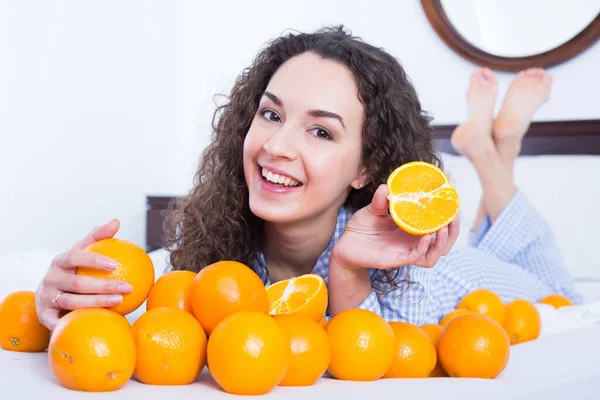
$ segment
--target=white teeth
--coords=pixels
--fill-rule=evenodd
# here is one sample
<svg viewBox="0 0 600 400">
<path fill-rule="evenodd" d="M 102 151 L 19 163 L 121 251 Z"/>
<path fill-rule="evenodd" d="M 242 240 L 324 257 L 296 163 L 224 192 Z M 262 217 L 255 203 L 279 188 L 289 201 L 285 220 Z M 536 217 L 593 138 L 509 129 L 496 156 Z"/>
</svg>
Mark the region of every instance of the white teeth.
<svg viewBox="0 0 600 400">
<path fill-rule="evenodd" d="M 282 184 L 286 186 L 291 187 L 298 186 L 299 182 L 291 178 L 281 175 L 275 174 L 263 167 L 261 172 L 262 176 L 266 178 L 266 180 L 273 182 L 273 183 Z"/>
</svg>

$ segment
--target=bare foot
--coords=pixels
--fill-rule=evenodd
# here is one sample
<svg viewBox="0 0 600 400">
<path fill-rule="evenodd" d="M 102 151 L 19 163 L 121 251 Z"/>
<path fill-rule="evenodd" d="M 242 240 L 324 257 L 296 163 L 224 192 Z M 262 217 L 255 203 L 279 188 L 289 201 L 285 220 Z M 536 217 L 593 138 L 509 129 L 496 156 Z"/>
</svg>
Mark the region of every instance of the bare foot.
<svg viewBox="0 0 600 400">
<path fill-rule="evenodd" d="M 461 154 L 471 159 L 471 158 L 484 153 L 494 146 L 492 135 L 493 116 L 494 106 L 497 94 L 497 81 L 491 70 L 487 68 L 479 68 L 472 73 L 469 87 L 467 93 L 467 98 L 468 120 L 456 128 L 452 134 L 451 141 L 454 148 Z"/>
<path fill-rule="evenodd" d="M 551 75 L 539 68 L 533 68 L 519 72 L 512 82 L 510 86 L 502 107 L 495 121 L 493 134 L 494 140 L 499 151 L 508 150 L 516 151 L 515 157 L 519 153 L 522 139 L 529 127 L 534 112 L 544 103 L 549 99 L 550 91 L 552 80 Z"/>
</svg>

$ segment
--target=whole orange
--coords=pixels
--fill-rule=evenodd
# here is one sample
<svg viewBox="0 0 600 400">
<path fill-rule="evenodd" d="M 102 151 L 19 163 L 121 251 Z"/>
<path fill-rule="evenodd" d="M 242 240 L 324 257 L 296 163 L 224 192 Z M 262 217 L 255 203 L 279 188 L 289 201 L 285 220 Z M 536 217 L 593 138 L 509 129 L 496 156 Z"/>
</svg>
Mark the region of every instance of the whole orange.
<svg viewBox="0 0 600 400">
<path fill-rule="evenodd" d="M 185 385 L 194 382 L 205 365 L 206 357 L 207 338 L 199 322 L 189 313 L 176 308 L 161 307 L 150 310 L 141 315 L 139 319 L 132 326 L 137 353 L 137 358 L 134 376 L 140 381 L 147 384 L 162 385 Z"/>
<path fill-rule="evenodd" d="M 344 380 L 365 381 L 372 381 L 381 378 L 389 369 L 395 356 L 394 332 L 389 324 L 381 317 L 373 312 L 362 309 L 348 309 L 338 314 L 329 321 L 325 327 L 331 346 L 331 359 L 328 371 L 335 378 Z"/>
<path fill-rule="evenodd" d="M 485 315 L 472 313 L 458 316 L 448 323 L 442 335 L 439 345 L 439 357 L 444 369 L 451 377 L 472 378 L 495 378 L 503 371 L 508 363 L 510 352 L 510 342 L 508 336 L 502 327 L 493 319 Z"/>
<path fill-rule="evenodd" d="M 418 326 L 405 322 L 389 322 L 395 334 L 395 345 L 394 360 L 390 368 L 383 377 L 386 378 L 423 378 L 428 377 L 435 367 L 437 358 L 435 347 L 428 335 Z"/>
<path fill-rule="evenodd" d="M 444 327 L 455 317 L 461 315 L 473 313 L 471 311 L 464 309 L 456 309 L 447 314 L 440 320 L 439 324 Z"/>
<path fill-rule="evenodd" d="M 439 343 L 444 330 L 443 326 L 436 324 L 426 324 L 421 326 L 421 329 L 428 335 L 432 342 L 436 350 L 436 357 L 437 359 L 435 367 L 429 376 L 432 377 L 443 377 L 448 376 L 444 370 L 439 359 Z"/>
<path fill-rule="evenodd" d="M 506 305 L 506 315 L 504 324 L 504 328 L 508 334 L 511 344 L 516 344 L 536 339 L 539 335 L 541 331 L 541 318 L 539 312 L 533 303 L 523 299 L 519 299 L 511 302 Z"/>
<path fill-rule="evenodd" d="M 567 306 L 571 306 L 574 304 L 573 303 L 568 297 L 557 294 L 553 294 L 546 297 L 538 301 L 541 303 L 551 305 L 556 309 Z"/>
<path fill-rule="evenodd" d="M 131 293 L 125 294 L 121 303 L 109 308 L 109 309 L 121 314 L 126 315 L 137 309 L 146 299 L 153 284 L 155 276 L 154 267 L 151 259 L 143 249 L 137 245 L 126 240 L 114 238 L 108 238 L 96 242 L 88 246 L 85 250 L 106 256 L 116 261 L 119 265 L 116 270 L 110 271 L 84 267 L 77 267 L 76 274 L 98 278 L 119 280 L 127 282 L 131 285 L 133 289 Z"/>
<path fill-rule="evenodd" d="M 461 299 L 457 306 L 458 309 L 466 309 L 472 312 L 478 313 L 489 316 L 501 325 L 503 324 L 505 315 L 504 303 L 498 295 L 488 290 L 479 289 L 471 292 Z"/>
<path fill-rule="evenodd" d="M 113 391 L 122 387 L 131 377 L 135 369 L 136 357 L 136 349 L 131 327 L 126 319 L 121 315 L 113 311 L 103 308 L 89 308 L 72 311 L 61 318 L 53 331 L 49 346 L 48 356 L 51 369 L 58 381 L 68 389 L 93 392 Z"/>
<path fill-rule="evenodd" d="M 35 293 L 31 291 L 17 291 L 6 296 L 4 300 L 0 303 L 0 347 L 6 350 L 21 352 L 42 352 L 47 349 L 50 338 L 50 331 L 40 323 L 36 310 L 35 303 Z"/>
<path fill-rule="evenodd" d="M 232 314 L 220 322 L 214 329 L 209 338 L 207 352 L 207 363 L 213 378 L 222 389 L 228 393 L 242 395 L 256 395 L 268 393 L 282 381 L 288 368 L 290 357 L 290 345 L 288 340 L 273 318 L 262 312 L 250 311 L 243 311 Z"/>
<path fill-rule="evenodd" d="M 255 311 L 268 314 L 269 310 L 269 304 L 266 290 L 263 283 L 256 273 L 244 264 L 233 261 L 221 261 L 208 266 L 200 271 L 193 282 L 190 293 L 190 300 L 194 316 L 198 319 L 202 326 L 209 335 L 220 321 L 236 312 L 243 311 Z"/>
<path fill-rule="evenodd" d="M 178 270 L 176 271 L 171 271 L 161 276 L 153 285 L 149 293 L 146 304 L 146 309 L 149 310 L 160 307 L 177 308 L 192 313 L 191 303 L 189 299 L 189 295 L 193 281 L 197 274 L 191 271 Z"/>
<path fill-rule="evenodd" d="M 330 344 L 326 331 L 310 318 L 305 316 L 291 316 L 283 315 L 274 317 L 283 333 L 290 342 L 291 356 L 287 372 L 279 385 L 282 386 L 308 386 L 314 384 L 326 371 L 330 361 Z"/>
</svg>

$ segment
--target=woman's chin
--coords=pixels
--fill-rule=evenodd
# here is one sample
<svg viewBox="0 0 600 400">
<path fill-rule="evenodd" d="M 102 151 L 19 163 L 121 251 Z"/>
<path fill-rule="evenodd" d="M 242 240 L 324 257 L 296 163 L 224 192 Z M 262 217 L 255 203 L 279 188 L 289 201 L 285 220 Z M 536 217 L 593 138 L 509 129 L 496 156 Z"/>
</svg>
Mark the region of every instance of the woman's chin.
<svg viewBox="0 0 600 400">
<path fill-rule="evenodd" d="M 250 209 L 253 214 L 257 217 L 267 222 L 276 223 L 283 223 L 290 222 L 295 219 L 292 210 L 290 206 L 281 205 L 277 205 L 270 203 L 262 201 L 258 202 L 253 202 L 251 199 L 250 204 Z"/>
</svg>

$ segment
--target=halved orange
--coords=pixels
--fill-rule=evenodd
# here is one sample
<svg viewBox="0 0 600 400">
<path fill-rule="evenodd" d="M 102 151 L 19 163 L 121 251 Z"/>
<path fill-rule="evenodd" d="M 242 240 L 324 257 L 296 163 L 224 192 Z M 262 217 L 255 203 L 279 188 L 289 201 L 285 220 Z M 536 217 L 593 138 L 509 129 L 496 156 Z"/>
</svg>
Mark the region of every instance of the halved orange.
<svg viewBox="0 0 600 400">
<path fill-rule="evenodd" d="M 457 215 L 460 205 L 458 194 L 449 181 L 445 173 L 439 168 L 432 164 L 418 161 L 405 164 L 394 170 L 388 177 L 387 184 L 389 191 L 388 197 L 390 214 L 397 225 L 408 233 L 415 235 L 424 235 L 436 232 L 449 224 Z"/>
<path fill-rule="evenodd" d="M 292 278 L 275 283 L 267 288 L 267 294 L 269 302 L 269 315 L 303 315 L 309 317 L 317 323 L 323 318 L 327 308 L 328 302 L 328 297 L 326 285 L 322 277 L 315 274 L 308 274 Z"/>
</svg>

